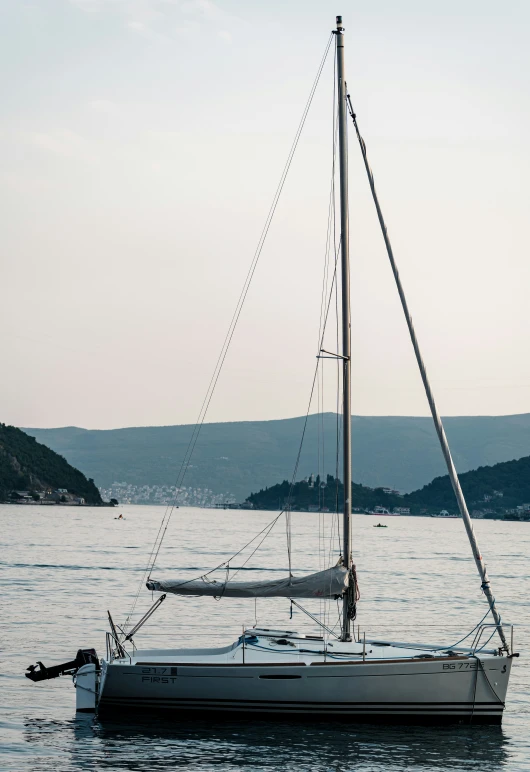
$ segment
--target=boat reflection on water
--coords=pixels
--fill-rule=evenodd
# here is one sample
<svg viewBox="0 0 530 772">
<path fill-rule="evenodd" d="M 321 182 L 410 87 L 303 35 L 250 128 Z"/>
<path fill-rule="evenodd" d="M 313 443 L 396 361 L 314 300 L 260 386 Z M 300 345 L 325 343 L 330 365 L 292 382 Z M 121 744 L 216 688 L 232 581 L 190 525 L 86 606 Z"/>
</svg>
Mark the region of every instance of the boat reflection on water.
<svg viewBox="0 0 530 772">
<path fill-rule="evenodd" d="M 497 772 L 509 762 L 508 739 L 501 726 L 446 726 L 437 728 L 416 726 L 350 725 L 345 722 L 283 722 L 249 720 L 210 720 L 206 718 L 170 719 L 159 715 L 137 721 L 131 716 L 121 722 L 97 719 L 86 714 L 57 727 L 60 722 L 43 721 L 26 725 L 26 741 L 55 746 L 54 735 L 61 734 L 68 761 L 63 767 L 59 758 L 47 758 L 55 770 L 125 770 L 146 771 L 185 768 L 200 770 L 228 770 L 251 769 L 256 772 L 283 769 L 355 770 L 355 772 L 393 772 L 397 769 L 432 770 L 450 770 L 479 769 L 483 772 Z"/>
</svg>

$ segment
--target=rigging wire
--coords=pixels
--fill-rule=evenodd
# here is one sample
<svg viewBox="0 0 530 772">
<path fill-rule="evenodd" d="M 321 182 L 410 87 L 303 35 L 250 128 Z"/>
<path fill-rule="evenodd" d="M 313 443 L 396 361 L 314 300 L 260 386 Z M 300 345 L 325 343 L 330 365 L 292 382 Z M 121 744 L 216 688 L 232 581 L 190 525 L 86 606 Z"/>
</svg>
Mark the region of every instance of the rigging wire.
<svg viewBox="0 0 530 772">
<path fill-rule="evenodd" d="M 336 522 L 338 544 L 340 549 L 340 530 L 338 512 L 339 474 L 340 426 L 341 383 L 340 372 L 340 361 L 337 357 L 336 364 L 336 396 L 335 467 L 335 493 L 334 510 L 331 522 L 328 564 L 331 564 L 334 538 L 334 525 Z M 333 112 L 332 129 L 333 163 L 331 200 L 331 209 L 330 213 L 332 220 L 330 231 L 333 235 L 333 245 L 334 253 L 337 253 L 336 193 L 336 151 L 338 139 L 338 114 L 337 91 L 337 60 L 335 56 L 334 61 L 333 84 Z M 335 292 L 335 351 L 338 352 L 340 347 L 339 324 L 338 281 L 335 280 L 334 286 Z"/>
<path fill-rule="evenodd" d="M 337 136 L 336 129 L 336 109 L 335 96 L 336 74 L 336 56 L 334 62 L 333 88 L 332 125 L 332 163 L 326 235 L 326 242 L 324 254 L 324 267 L 320 306 L 319 328 L 317 342 L 317 357 L 320 353 L 324 336 L 323 325 L 329 281 L 331 244 L 333 235 L 334 253 L 336 244 L 335 221 L 335 207 L 336 143 Z M 324 367 L 321 366 L 318 392 L 317 396 L 318 404 L 317 412 L 321 419 L 317 422 L 318 432 L 317 442 L 318 446 L 318 474 L 322 473 L 323 479 L 325 472 L 324 422 L 323 418 L 324 408 Z M 320 570 L 323 569 L 326 556 L 324 547 L 325 533 L 325 522 L 322 512 L 323 503 L 319 490 L 318 494 L 319 506 L 319 562 Z M 320 444 L 322 440 L 322 469 L 320 463 Z M 320 366 L 320 359 L 316 363 Z M 337 286 L 335 282 L 335 292 Z"/>
<path fill-rule="evenodd" d="M 487 598 L 503 648 L 508 654 L 509 646 L 501 622 L 501 617 L 496 607 L 485 563 L 479 549 L 471 519 L 450 450 L 441 418 L 438 411 L 430 385 L 417 338 L 396 263 L 376 191 L 374 176 L 368 160 L 366 144 L 361 136 L 357 120 L 349 94 L 346 94 L 347 106 L 354 125 L 378 218 L 386 249 L 408 330 L 429 407 L 456 500 L 467 534 L 475 562 L 481 581 L 481 588 Z"/>
<path fill-rule="evenodd" d="M 191 579 L 181 582 L 177 585 L 174 585 L 174 589 L 205 578 L 221 568 L 229 568 L 229 564 L 245 550 L 249 546 L 265 532 L 265 535 L 258 545 L 244 563 L 236 569 L 233 575 L 227 577 L 225 584 L 228 584 L 246 564 L 250 558 L 257 550 L 270 533 L 284 512 L 282 511 L 248 542 L 229 558 L 208 571 Z"/>
<path fill-rule="evenodd" d="M 336 364 L 336 436 L 335 459 L 335 501 L 334 511 L 331 517 L 328 560 L 328 565 L 331 565 L 334 548 L 335 526 L 337 530 L 337 545 L 340 552 L 341 546 L 338 506 L 338 490 L 340 439 L 340 417 L 339 412 L 342 381 L 340 377 L 340 362 L 337 357 Z M 336 151 L 338 140 L 338 114 L 337 91 L 337 59 L 335 55 L 334 60 L 333 87 L 333 112 L 332 131 L 333 155 L 332 196 L 332 215 L 333 219 L 332 226 L 334 252 L 337 253 L 336 192 Z M 335 281 L 335 351 L 339 352 L 339 314 L 338 291 L 338 281 Z M 331 623 L 331 603 L 328 601 L 328 627 Z"/>
<path fill-rule="evenodd" d="M 283 513 L 290 516 L 291 506 L 292 494 L 300 462 L 301 454 L 307 428 L 309 414 L 314 394 L 320 360 L 317 359 L 312 381 L 309 398 L 296 460 L 292 475 L 287 498 L 287 503 L 285 507 L 273 521 L 274 525 Z M 337 280 L 337 269 L 340 252 L 340 241 L 338 247 L 335 253 L 333 277 L 325 313 L 319 349 L 323 344 L 323 339 L 325 332 L 335 285 Z M 288 536 L 288 549 L 289 573 L 291 576 L 291 547 L 290 536 Z M 256 551 L 256 549 L 247 560 L 244 565 Z M 235 574 L 228 581 L 232 580 Z M 263 539 L 258 546 L 265 540 Z"/>
<path fill-rule="evenodd" d="M 198 579 L 204 578 L 215 571 L 226 566 L 260 536 L 264 534 L 261 540 L 243 563 L 234 572 L 227 576 L 226 585 L 231 582 L 250 560 L 270 534 L 272 530 L 282 515 L 285 514 L 290 520 L 292 493 L 297 475 L 304 441 L 307 428 L 308 419 L 316 385 L 320 360 L 317 359 L 302 433 L 287 499 L 287 505 L 267 526 L 230 558 L 209 571 L 201 575 Z M 322 347 L 334 291 L 337 283 L 337 269 L 340 252 L 340 245 L 335 252 L 333 273 L 329 293 L 322 320 L 318 351 Z M 288 531 L 288 548 L 289 573 L 291 577 L 291 538 L 289 525 Z M 192 579 L 177 585 L 180 586 L 196 580 Z"/>
<path fill-rule="evenodd" d="M 189 466 L 201 428 L 203 424 L 236 328 L 245 301 L 264 245 L 296 151 L 301 134 L 315 94 L 331 43 L 331 36 L 330 36 L 307 101 L 298 128 L 276 191 L 250 267 L 227 333 L 206 393 L 189 445 L 189 450 L 183 461 L 184 468 L 182 474 L 183 479 Z M 150 571 L 153 570 L 169 521 L 165 528 L 151 566 Z M 173 503 L 168 522 L 175 505 Z"/>
<path fill-rule="evenodd" d="M 318 548 L 319 570 L 323 569 L 325 535 L 324 526 L 323 505 L 324 501 L 322 481 L 325 473 L 325 455 L 324 432 L 324 368 L 317 359 L 319 375 L 317 379 L 317 476 L 316 481 L 318 488 L 317 492 L 318 508 Z M 330 200 L 328 208 L 328 218 L 321 297 L 318 341 L 320 345 L 323 309 L 327 295 L 329 263 L 330 225 L 333 185 L 332 177 L 330 193 Z M 320 617 L 325 616 L 326 601 L 320 597 L 319 604 L 319 611 Z M 317 357 L 320 352 L 317 348 Z"/>
<path fill-rule="evenodd" d="M 338 497 L 339 493 L 339 466 L 340 444 L 340 416 L 339 412 L 341 397 L 342 380 L 340 376 L 340 362 L 337 358 L 336 363 L 336 428 L 335 469 L 335 506 L 330 529 L 330 545 L 329 564 L 331 564 L 335 531 L 334 522 L 336 527 L 338 551 L 342 552 L 342 548 L 340 534 Z M 337 86 L 337 77 L 336 58 L 335 56 L 334 79 L 334 114 L 333 141 L 336 149 L 338 137 L 338 106 L 336 102 Z M 339 314 L 338 281 L 335 281 L 335 338 L 336 352 L 339 351 L 340 336 L 339 331 Z M 334 175 L 333 200 L 333 227 L 334 251 L 337 251 L 336 195 L 335 180 Z M 331 604 L 328 604 L 328 627 L 331 623 Z M 338 621 L 342 624 L 340 616 Z"/>
<path fill-rule="evenodd" d="M 194 450 L 228 352 L 236 328 L 255 272 L 294 157 L 302 131 L 304 127 L 333 39 L 333 34 L 330 34 L 309 95 L 281 176 L 249 269 L 212 375 L 194 428 L 180 466 L 175 486 L 175 495 L 172 503 L 167 507 L 163 517 L 145 570 L 142 575 L 136 596 L 124 626 L 128 623 L 131 615 L 134 611 L 146 576 L 149 577 L 154 569 L 172 515 L 177 503 L 182 484 L 189 467 Z"/>
<path fill-rule="evenodd" d="M 318 372 L 319 364 L 318 358 L 317 363 L 315 367 L 305 419 L 300 443 L 294 470 L 290 486 L 288 497 L 288 502 L 290 503 L 295 478 L 298 471 L 299 464 L 308 421 L 309 412 L 313 399 Z M 323 343 L 323 336 L 325 332 L 328 317 L 333 293 L 333 289 L 336 282 L 338 260 L 340 252 L 340 243 L 339 248 L 335 255 L 333 279 L 327 305 L 320 347 Z"/>
<path fill-rule="evenodd" d="M 285 511 L 290 517 L 292 494 L 298 470 L 309 417 L 309 413 L 313 399 L 316 384 L 319 371 L 320 359 L 317 357 L 306 413 L 296 461 L 289 489 Z M 326 307 L 320 340 L 319 349 L 322 347 L 333 294 L 334 286 L 336 285 L 338 260 L 340 252 L 340 241 L 339 247 L 335 254 L 334 267 L 332 282 Z M 291 576 L 291 548 L 290 537 L 288 537 L 288 548 L 289 570 Z"/>
<path fill-rule="evenodd" d="M 270 526 L 261 540 L 244 562 L 229 578 L 226 583 L 227 584 L 235 578 L 239 572 L 239 571 L 243 569 L 249 561 L 258 550 L 261 546 L 265 540 L 270 534 L 279 518 L 284 513 L 282 512 L 273 520 Z"/>
</svg>

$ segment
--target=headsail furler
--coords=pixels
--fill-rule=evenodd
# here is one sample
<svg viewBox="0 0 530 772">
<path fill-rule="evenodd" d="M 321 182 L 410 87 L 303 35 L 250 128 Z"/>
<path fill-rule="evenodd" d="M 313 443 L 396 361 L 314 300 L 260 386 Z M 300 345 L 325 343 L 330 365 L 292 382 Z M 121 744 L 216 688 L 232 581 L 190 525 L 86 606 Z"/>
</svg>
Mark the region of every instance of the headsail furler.
<svg viewBox="0 0 530 772">
<path fill-rule="evenodd" d="M 349 110 L 359 143 L 371 191 L 391 267 L 409 332 L 410 337 L 437 435 L 460 513 L 464 523 L 478 572 L 481 579 L 481 588 L 487 599 L 503 649 L 508 653 L 511 651 L 504 632 L 500 615 L 497 609 L 486 567 L 480 551 L 467 505 L 453 460 L 441 418 L 436 405 L 421 352 L 395 259 L 375 187 L 374 177 L 368 161 L 366 145 L 360 133 L 355 113 L 348 93 L 347 100 Z"/>
</svg>

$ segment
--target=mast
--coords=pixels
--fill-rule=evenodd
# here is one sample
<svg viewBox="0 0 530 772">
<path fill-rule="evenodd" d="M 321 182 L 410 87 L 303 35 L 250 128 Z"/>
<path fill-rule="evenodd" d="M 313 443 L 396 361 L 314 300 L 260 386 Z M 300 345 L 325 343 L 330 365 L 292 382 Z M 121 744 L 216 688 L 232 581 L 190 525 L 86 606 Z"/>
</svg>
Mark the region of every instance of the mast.
<svg viewBox="0 0 530 772">
<path fill-rule="evenodd" d="M 342 351 L 343 373 L 343 471 L 344 493 L 343 534 L 343 556 L 344 566 L 349 570 L 352 564 L 351 545 L 351 493 L 352 487 L 351 468 L 351 349 L 349 239 L 348 196 L 348 158 L 347 135 L 347 89 L 345 79 L 344 56 L 344 29 L 341 16 L 337 16 L 336 43 L 338 98 L 339 169 L 340 173 L 340 217 L 341 237 L 340 241 L 342 288 Z M 343 611 L 341 641 L 351 641 L 351 622 L 348 616 L 350 593 L 345 593 L 343 600 Z"/>
</svg>

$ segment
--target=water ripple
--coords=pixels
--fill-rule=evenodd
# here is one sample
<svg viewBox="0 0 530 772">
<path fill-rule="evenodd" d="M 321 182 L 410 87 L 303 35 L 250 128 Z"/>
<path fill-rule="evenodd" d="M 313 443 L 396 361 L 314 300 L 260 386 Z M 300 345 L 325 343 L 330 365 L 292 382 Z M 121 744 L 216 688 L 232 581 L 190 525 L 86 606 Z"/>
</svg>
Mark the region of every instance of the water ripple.
<svg viewBox="0 0 530 772">
<path fill-rule="evenodd" d="M 41 512 L 39 507 L 1 507 L 3 610 L 1 619 L 2 677 L 0 768 L 15 772 L 165 771 L 217 772 L 299 770 L 306 772 L 393 772 L 401 769 L 416 772 L 530 772 L 530 671 L 525 656 L 515 662 L 503 727 L 415 727 L 355 725 L 348 722 L 308 722 L 219 719 L 139 717 L 121 722 L 100 721 L 92 716 L 75 717 L 75 694 L 68 677 L 32 685 L 22 673 L 38 659 L 48 664 L 69 660 L 80 647 L 94 646 L 103 652 L 107 607 L 119 623 L 127 617 L 139 587 L 141 597 L 132 617 L 137 620 L 153 602 L 143 585 L 144 571 L 160 521 L 159 508 L 122 507 L 127 527 L 115 527 L 108 511 L 89 510 L 90 516 L 80 518 L 78 511 Z M 369 638 L 453 642 L 470 630 L 485 613 L 484 600 L 461 523 L 394 517 L 383 539 L 368 517 L 354 517 L 355 558 L 362 595 L 356 622 Z M 292 620 L 288 600 L 222 600 L 170 597 L 138 634 L 138 646 L 183 645 L 226 643 L 236 639 L 242 624 L 310 630 L 311 621 L 295 608 Z M 197 575 L 226 560 L 271 520 L 268 513 L 179 509 L 179 520 L 169 532 L 157 566 L 157 575 Z M 524 543 L 530 543 L 530 525 L 482 521 L 475 525 L 503 617 L 516 623 L 515 640 L 523 654 L 530 625 L 530 582 Z M 325 567 L 338 556 L 328 535 L 319 540 L 317 519 L 293 513 L 293 571 L 297 575 Z M 287 573 L 285 531 L 279 528 L 247 564 L 248 552 L 237 557 L 240 567 L 230 566 L 248 578 Z M 320 613 L 320 602 L 305 604 L 312 613 Z"/>
</svg>

